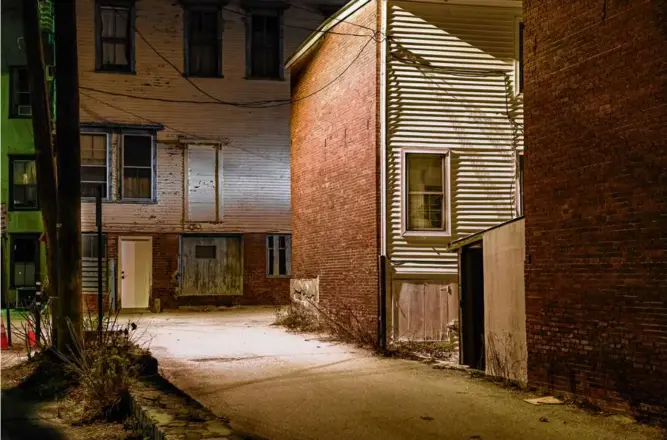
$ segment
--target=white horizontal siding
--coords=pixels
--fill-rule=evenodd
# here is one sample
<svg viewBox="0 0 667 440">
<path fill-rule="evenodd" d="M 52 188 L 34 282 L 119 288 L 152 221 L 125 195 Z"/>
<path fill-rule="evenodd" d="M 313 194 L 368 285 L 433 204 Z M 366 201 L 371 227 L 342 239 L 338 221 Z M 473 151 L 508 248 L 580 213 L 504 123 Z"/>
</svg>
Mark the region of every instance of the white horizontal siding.
<svg viewBox="0 0 667 440">
<path fill-rule="evenodd" d="M 388 2 L 387 105 L 388 250 L 397 274 L 455 274 L 457 270 L 457 255 L 443 251 L 450 241 L 495 225 L 514 216 L 515 179 L 515 152 L 522 149 L 522 104 L 514 92 L 516 19 L 520 14 L 520 8 L 507 8 L 433 4 L 410 2 Z M 402 233 L 401 148 L 421 148 L 449 150 L 451 157 L 452 236 L 436 239 L 405 237 Z"/>
</svg>

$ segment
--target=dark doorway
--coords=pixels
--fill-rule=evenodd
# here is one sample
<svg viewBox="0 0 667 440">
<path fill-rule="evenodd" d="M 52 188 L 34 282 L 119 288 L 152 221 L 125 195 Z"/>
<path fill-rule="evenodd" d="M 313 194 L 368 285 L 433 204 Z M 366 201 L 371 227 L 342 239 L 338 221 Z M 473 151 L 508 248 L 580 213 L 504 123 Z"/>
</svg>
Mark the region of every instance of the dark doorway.
<svg viewBox="0 0 667 440">
<path fill-rule="evenodd" d="M 483 251 L 481 242 L 464 247 L 461 252 L 461 296 L 460 300 L 461 312 L 461 355 L 462 364 L 481 370 L 485 370 L 484 321 L 484 287 L 483 264 Z"/>
</svg>

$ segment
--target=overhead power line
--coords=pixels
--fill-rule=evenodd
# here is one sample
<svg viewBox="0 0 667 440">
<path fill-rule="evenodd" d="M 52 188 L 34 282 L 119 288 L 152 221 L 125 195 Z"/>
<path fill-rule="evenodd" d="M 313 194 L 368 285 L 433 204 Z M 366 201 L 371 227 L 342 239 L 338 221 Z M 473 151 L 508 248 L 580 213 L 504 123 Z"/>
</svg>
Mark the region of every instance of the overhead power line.
<svg viewBox="0 0 667 440">
<path fill-rule="evenodd" d="M 160 125 L 170 130 L 187 136 L 197 140 L 211 141 L 211 139 L 193 133 L 178 129 L 172 126 L 165 124 L 162 122 L 158 122 L 107 102 L 93 96 L 85 92 L 79 92 L 83 95 L 101 104 L 118 111 L 125 113 L 143 121 L 156 125 Z M 259 154 L 250 150 L 238 146 L 231 143 L 225 145 L 240 150 L 252 155 L 271 161 L 283 164 L 287 164 L 288 162 L 283 161 Z M 107 122 L 112 122 L 98 114 L 95 116 L 99 117 Z"/>
</svg>

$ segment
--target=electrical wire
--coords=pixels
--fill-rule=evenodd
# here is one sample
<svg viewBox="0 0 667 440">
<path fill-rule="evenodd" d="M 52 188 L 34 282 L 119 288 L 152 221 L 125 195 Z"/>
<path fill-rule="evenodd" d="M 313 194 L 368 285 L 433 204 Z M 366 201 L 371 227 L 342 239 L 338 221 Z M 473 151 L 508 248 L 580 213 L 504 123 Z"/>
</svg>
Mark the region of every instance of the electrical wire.
<svg viewBox="0 0 667 440">
<path fill-rule="evenodd" d="M 84 96 L 115 110 L 128 114 L 136 118 L 155 125 L 159 125 L 173 131 L 190 137 L 197 140 L 210 141 L 212 140 L 186 131 L 181 130 L 169 125 L 146 118 L 135 113 L 102 100 L 84 92 L 79 92 Z M 283 164 L 288 164 L 288 162 L 283 161 L 259 154 L 247 149 L 238 146 L 231 143 L 227 143 L 226 146 L 240 150 L 252 155 L 271 161 Z M 95 115 L 109 124 L 113 122 L 97 114 Z"/>
</svg>

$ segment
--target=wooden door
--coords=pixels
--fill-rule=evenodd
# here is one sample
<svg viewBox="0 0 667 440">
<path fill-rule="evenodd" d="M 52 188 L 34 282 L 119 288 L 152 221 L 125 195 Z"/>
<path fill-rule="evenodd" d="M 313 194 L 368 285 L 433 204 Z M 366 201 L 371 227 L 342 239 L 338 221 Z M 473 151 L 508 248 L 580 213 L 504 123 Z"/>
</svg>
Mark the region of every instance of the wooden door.
<svg viewBox="0 0 667 440">
<path fill-rule="evenodd" d="M 240 236 L 184 236 L 182 240 L 181 269 L 182 273 L 181 296 L 236 295 L 243 295 L 243 272 L 242 241 Z"/>
</svg>

